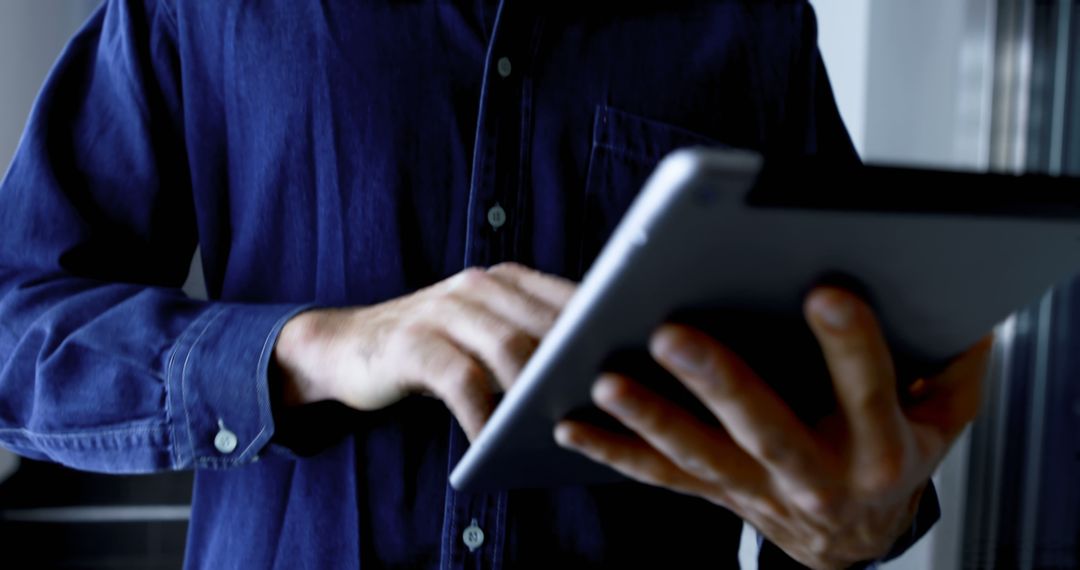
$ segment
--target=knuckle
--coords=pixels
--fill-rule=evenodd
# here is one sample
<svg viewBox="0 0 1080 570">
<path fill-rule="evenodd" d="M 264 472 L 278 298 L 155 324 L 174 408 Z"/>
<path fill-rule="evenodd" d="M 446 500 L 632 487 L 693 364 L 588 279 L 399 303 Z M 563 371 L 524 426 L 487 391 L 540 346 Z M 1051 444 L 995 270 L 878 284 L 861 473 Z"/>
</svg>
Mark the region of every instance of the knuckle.
<svg viewBox="0 0 1080 570">
<path fill-rule="evenodd" d="M 738 502 L 734 497 L 732 493 L 724 489 L 722 485 L 717 485 L 710 488 L 704 496 L 705 499 L 714 504 L 732 512 L 744 519 L 747 518 L 739 511 Z"/>
<path fill-rule="evenodd" d="M 433 295 L 420 297 L 413 307 L 411 318 L 418 320 L 428 318 L 445 313 L 448 306 L 448 300 L 454 299 L 453 294 L 445 296 L 437 296 Z"/>
<path fill-rule="evenodd" d="M 542 305 L 538 305 L 534 312 L 543 327 L 543 330 L 548 331 L 553 327 L 559 316 L 558 310 Z"/>
<path fill-rule="evenodd" d="M 688 375 L 683 377 L 684 380 L 699 385 L 710 400 L 718 404 L 725 403 L 732 406 L 738 406 L 745 402 L 748 396 L 746 385 L 738 375 L 730 374 L 729 371 L 717 366 L 711 361 L 704 364 L 700 372 L 696 375 Z"/>
<path fill-rule="evenodd" d="M 458 278 L 462 283 L 471 284 L 486 282 L 488 275 L 484 270 L 477 267 L 470 267 L 460 271 Z"/>
<path fill-rule="evenodd" d="M 840 509 L 841 499 L 838 493 L 832 490 L 820 488 L 801 493 L 798 498 L 798 504 L 803 510 L 815 518 L 820 519 L 827 519 L 832 517 L 838 513 Z"/>
<path fill-rule="evenodd" d="M 826 534 L 820 533 L 815 533 L 805 539 L 806 549 L 817 559 L 822 560 L 827 559 L 834 550 L 834 540 Z"/>
<path fill-rule="evenodd" d="M 798 512 L 801 507 L 797 500 L 797 496 L 784 496 L 782 504 L 780 499 L 770 496 L 765 490 L 750 491 L 720 487 L 722 491 L 728 496 L 731 510 L 745 520 L 752 520 L 758 531 L 766 535 L 770 535 L 770 529 L 776 529 L 775 523 L 779 521 L 791 520 L 792 515 Z"/>
<path fill-rule="evenodd" d="M 678 478 L 674 470 L 669 468 L 665 468 L 652 462 L 642 461 L 635 469 L 647 479 L 657 486 L 669 488 L 676 486 L 679 482 Z"/>
<path fill-rule="evenodd" d="M 753 440 L 752 445 L 751 453 L 765 463 L 775 465 L 781 465 L 787 463 L 791 456 L 791 452 L 782 437 L 778 434 L 774 432 L 770 432 L 761 434 Z"/>
<path fill-rule="evenodd" d="M 489 271 L 496 273 L 519 274 L 526 271 L 525 267 L 518 263 L 514 262 L 502 262 L 491 267 Z"/>
<path fill-rule="evenodd" d="M 639 410 L 639 400 L 632 385 L 621 375 L 604 373 L 604 392 L 596 393 L 594 384 L 594 397 L 602 398 L 600 403 L 614 405 L 621 408 L 633 408 L 636 421 L 641 422 L 651 410 Z"/>
<path fill-rule="evenodd" d="M 463 361 L 463 362 L 451 368 L 447 375 L 447 379 L 450 389 L 458 393 L 472 393 L 483 389 L 487 383 L 486 374 L 476 363 L 469 361 Z"/>
<path fill-rule="evenodd" d="M 435 318 L 442 326 L 446 326 L 446 318 L 449 317 L 451 323 L 469 319 L 475 312 L 475 308 L 473 303 L 456 292 L 452 292 L 442 299 L 431 303 L 429 315 Z"/>
<path fill-rule="evenodd" d="M 703 362 L 697 383 L 703 383 L 709 397 L 718 402 L 730 402 L 735 404 L 752 399 L 753 393 L 746 378 L 739 373 L 717 363 L 715 358 L 709 357 Z"/>
<path fill-rule="evenodd" d="M 550 307 L 539 301 L 527 297 L 523 299 L 530 320 L 544 330 L 549 330 L 553 325 L 559 314 L 555 308 Z"/>
<path fill-rule="evenodd" d="M 789 511 L 777 498 L 766 495 L 761 495 L 751 498 L 749 502 L 752 504 L 753 512 L 763 515 L 768 520 L 783 520 L 789 517 Z"/>
<path fill-rule="evenodd" d="M 890 402 L 890 398 L 883 387 L 871 387 L 867 386 L 855 394 L 852 399 L 855 405 L 859 408 L 865 410 L 877 410 L 886 408 Z"/>
<path fill-rule="evenodd" d="M 485 287 L 489 283 L 490 277 L 482 268 L 471 267 L 463 270 L 446 281 L 446 285 L 443 290 L 444 294 L 451 297 L 456 297 L 466 291 L 474 290 Z"/>
<path fill-rule="evenodd" d="M 633 391 L 629 390 L 614 398 L 618 404 L 617 409 L 622 410 L 616 413 L 624 421 L 642 431 L 656 433 L 663 433 L 668 427 L 669 419 L 662 409 L 643 400 L 641 396 Z"/>
<path fill-rule="evenodd" d="M 517 330 L 507 330 L 502 334 L 498 340 L 498 345 L 500 350 L 507 355 L 513 358 L 527 358 L 536 347 L 536 342 L 533 338 L 521 331 Z"/>
<path fill-rule="evenodd" d="M 722 471 L 716 468 L 711 461 L 696 455 L 687 456 L 679 458 L 679 464 L 682 469 L 696 478 L 707 482 L 717 484 L 725 482 Z"/>
</svg>

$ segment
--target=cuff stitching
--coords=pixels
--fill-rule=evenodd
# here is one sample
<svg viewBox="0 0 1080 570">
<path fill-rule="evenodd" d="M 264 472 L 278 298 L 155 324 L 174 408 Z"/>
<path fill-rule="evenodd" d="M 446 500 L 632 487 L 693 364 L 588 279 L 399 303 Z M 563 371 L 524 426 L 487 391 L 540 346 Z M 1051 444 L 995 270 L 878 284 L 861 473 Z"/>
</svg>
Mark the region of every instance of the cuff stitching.
<svg viewBox="0 0 1080 570">
<path fill-rule="evenodd" d="M 206 321 L 199 333 L 188 348 L 180 374 L 180 378 L 181 406 L 183 407 L 184 419 L 184 427 L 187 431 L 190 454 L 193 460 L 197 458 L 195 440 L 190 420 L 190 415 L 187 404 L 188 367 L 192 356 L 199 342 L 205 335 L 211 326 L 224 312 L 224 306 L 219 306 L 212 310 L 210 314 L 206 317 Z"/>
</svg>

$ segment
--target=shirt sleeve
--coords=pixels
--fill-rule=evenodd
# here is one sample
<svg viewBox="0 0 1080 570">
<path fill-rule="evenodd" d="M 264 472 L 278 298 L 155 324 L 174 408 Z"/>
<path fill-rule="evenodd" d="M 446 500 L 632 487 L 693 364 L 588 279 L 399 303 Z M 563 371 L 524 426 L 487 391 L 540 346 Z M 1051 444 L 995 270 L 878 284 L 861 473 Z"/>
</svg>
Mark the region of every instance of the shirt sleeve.
<svg viewBox="0 0 1080 570">
<path fill-rule="evenodd" d="M 9 171 L 0 186 L 0 393 L 0 445 L 28 457 L 57 462 L 85 470 L 134 473 L 197 467 L 227 467 L 255 461 L 275 433 L 266 374 L 273 346 L 283 322 L 305 307 L 195 301 L 180 292 L 198 238 L 183 135 L 183 114 L 175 18 L 164 0 L 107 0 L 68 45 L 39 96 Z"/>
</svg>

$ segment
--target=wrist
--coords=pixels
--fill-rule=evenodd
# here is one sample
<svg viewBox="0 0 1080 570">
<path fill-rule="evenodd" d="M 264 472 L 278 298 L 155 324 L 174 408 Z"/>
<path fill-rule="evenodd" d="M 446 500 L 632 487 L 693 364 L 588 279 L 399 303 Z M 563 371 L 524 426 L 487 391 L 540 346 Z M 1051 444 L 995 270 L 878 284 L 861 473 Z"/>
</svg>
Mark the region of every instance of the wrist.
<svg viewBox="0 0 1080 570">
<path fill-rule="evenodd" d="M 320 333 L 319 318 L 319 310 L 301 312 L 288 321 L 280 331 L 273 353 L 273 362 L 279 377 L 280 401 L 284 408 L 294 407 L 315 402 L 335 399 L 324 376 L 317 365 L 322 359 L 320 354 L 325 351 L 325 335 Z"/>
<path fill-rule="evenodd" d="M 928 489 L 933 503 L 936 508 L 937 503 L 933 485 L 928 481 L 916 488 L 906 505 L 905 514 L 899 521 L 890 537 L 889 541 L 876 556 L 848 564 L 843 567 L 852 570 L 860 570 L 877 568 L 879 564 L 897 557 L 909 548 L 926 532 L 926 528 L 920 529 L 920 507 L 923 503 Z M 937 519 L 935 515 L 930 524 Z"/>
</svg>

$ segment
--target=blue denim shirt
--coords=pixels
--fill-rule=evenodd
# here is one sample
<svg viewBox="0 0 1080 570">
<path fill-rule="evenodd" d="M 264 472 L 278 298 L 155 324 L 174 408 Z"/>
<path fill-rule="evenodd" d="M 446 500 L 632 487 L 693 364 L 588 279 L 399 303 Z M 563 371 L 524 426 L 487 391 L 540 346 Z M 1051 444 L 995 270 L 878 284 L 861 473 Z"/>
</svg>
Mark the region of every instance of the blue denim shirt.
<svg viewBox="0 0 1080 570">
<path fill-rule="evenodd" d="M 682 145 L 723 144 L 766 152 L 856 159 L 816 48 L 815 20 L 806 1 L 541 2 L 478 0 L 348 1 L 108 0 L 70 44 L 45 85 L 0 194 L 0 444 L 21 454 L 87 470 L 130 473 L 197 468 L 187 561 L 191 568 L 542 567 L 571 564 L 648 567 L 734 567 L 741 523 L 734 515 L 704 501 L 630 483 L 489 494 L 457 494 L 446 476 L 468 443 L 440 402 L 416 398 L 379 412 L 359 414 L 329 403 L 287 412 L 276 408 L 271 352 L 282 323 L 307 306 L 371 305 L 416 290 L 463 269 L 511 260 L 574 279 L 582 274 L 660 156 Z M 179 291 L 196 245 L 200 246 L 209 301 L 190 300 Z M 915 537 L 937 516 L 932 495 L 911 535 Z M 470 526 L 483 531 L 482 545 L 470 551 L 462 536 Z M 502 209 L 503 224 L 490 224 L 489 211 Z"/>
</svg>

